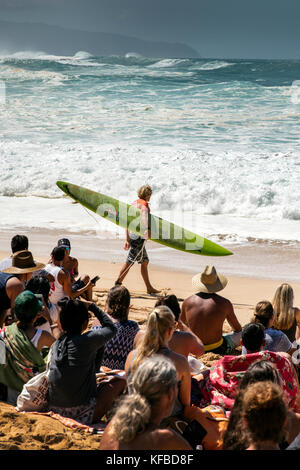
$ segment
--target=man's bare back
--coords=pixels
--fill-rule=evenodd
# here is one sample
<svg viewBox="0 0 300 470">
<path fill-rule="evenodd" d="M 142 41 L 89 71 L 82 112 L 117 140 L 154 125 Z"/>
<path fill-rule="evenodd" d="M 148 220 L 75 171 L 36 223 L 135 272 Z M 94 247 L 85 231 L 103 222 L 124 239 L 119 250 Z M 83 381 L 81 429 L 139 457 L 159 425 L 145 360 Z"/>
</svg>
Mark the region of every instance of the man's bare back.
<svg viewBox="0 0 300 470">
<path fill-rule="evenodd" d="M 224 322 L 227 320 L 233 331 L 240 332 L 242 328 L 234 312 L 232 304 L 229 300 L 214 293 L 198 293 L 189 297 L 183 302 L 180 320 L 188 326 L 202 341 L 204 345 L 208 345 L 216 343 L 221 340 L 222 336 Z"/>
</svg>

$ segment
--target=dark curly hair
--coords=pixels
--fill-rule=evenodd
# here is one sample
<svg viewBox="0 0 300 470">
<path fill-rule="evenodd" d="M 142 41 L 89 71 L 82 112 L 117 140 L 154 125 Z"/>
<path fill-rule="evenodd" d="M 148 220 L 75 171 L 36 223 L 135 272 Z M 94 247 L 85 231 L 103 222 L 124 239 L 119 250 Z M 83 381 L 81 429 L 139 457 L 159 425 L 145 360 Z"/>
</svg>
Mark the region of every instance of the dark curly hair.
<svg viewBox="0 0 300 470">
<path fill-rule="evenodd" d="M 130 304 L 130 294 L 128 290 L 125 286 L 119 285 L 115 285 L 117 286 L 112 287 L 108 293 L 107 302 L 107 307 L 110 315 L 118 321 L 123 322 L 128 319 L 128 312 Z"/>
</svg>

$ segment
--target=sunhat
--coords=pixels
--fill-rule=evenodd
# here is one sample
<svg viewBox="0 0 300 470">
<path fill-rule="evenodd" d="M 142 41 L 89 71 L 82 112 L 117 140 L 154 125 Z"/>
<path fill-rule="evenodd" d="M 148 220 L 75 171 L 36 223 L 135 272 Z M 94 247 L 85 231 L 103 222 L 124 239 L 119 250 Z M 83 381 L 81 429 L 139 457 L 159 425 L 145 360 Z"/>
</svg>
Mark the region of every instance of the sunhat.
<svg viewBox="0 0 300 470">
<path fill-rule="evenodd" d="M 221 274 L 218 274 L 214 266 L 206 266 L 202 273 L 197 274 L 192 278 L 192 282 L 193 290 L 196 293 L 200 292 L 205 293 L 214 293 L 224 289 L 227 284 L 228 280 L 226 277 Z"/>
<path fill-rule="evenodd" d="M 41 269 L 45 267 L 45 264 L 38 262 L 34 261 L 33 256 L 31 252 L 27 250 L 17 252 L 12 255 L 12 266 L 1 271 L 5 273 L 17 274 L 28 273 L 36 271 Z"/>
<path fill-rule="evenodd" d="M 42 310 L 43 306 L 42 302 L 35 296 L 35 294 L 28 290 L 25 290 L 17 296 L 14 305 L 14 310 L 18 319 L 21 320 L 29 320 L 33 318 Z"/>
</svg>

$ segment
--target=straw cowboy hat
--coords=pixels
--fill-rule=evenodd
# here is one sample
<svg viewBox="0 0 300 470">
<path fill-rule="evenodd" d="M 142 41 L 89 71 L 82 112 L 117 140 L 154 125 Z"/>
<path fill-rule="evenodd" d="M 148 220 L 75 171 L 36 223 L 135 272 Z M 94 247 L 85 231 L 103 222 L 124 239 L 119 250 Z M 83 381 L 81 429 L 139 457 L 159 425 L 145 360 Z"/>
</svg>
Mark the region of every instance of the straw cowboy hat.
<svg viewBox="0 0 300 470">
<path fill-rule="evenodd" d="M 202 273 L 197 274 L 192 278 L 192 282 L 193 290 L 196 293 L 200 292 L 205 293 L 214 293 L 224 289 L 228 281 L 226 277 L 221 274 L 218 274 L 214 266 L 206 266 Z"/>
<path fill-rule="evenodd" d="M 37 271 L 45 267 L 45 264 L 38 262 L 34 261 L 33 256 L 31 252 L 27 250 L 17 252 L 12 255 L 12 266 L 1 271 L 5 273 L 16 274 L 24 274 L 32 272 Z"/>
</svg>

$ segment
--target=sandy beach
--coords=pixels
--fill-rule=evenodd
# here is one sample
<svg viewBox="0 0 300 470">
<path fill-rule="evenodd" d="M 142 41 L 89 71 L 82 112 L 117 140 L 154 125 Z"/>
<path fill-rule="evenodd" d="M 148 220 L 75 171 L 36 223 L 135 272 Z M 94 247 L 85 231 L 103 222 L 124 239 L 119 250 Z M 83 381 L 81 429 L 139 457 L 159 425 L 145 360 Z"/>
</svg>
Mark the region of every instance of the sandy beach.
<svg viewBox="0 0 300 470">
<path fill-rule="evenodd" d="M 176 294 L 178 298 L 182 300 L 191 295 L 191 278 L 209 264 L 213 264 L 217 270 L 226 275 L 229 281 L 222 294 L 232 301 L 235 311 L 241 323 L 245 324 L 250 318 L 254 305 L 261 300 L 271 300 L 277 287 L 283 282 L 290 282 L 294 290 L 295 298 L 295 305 L 300 305 L 300 283 L 298 265 L 298 247 L 280 245 L 252 244 L 241 246 L 224 245 L 233 251 L 234 255 L 223 257 L 213 257 L 199 256 L 166 248 L 156 243 L 147 241 L 147 249 L 150 259 L 149 271 L 152 284 L 158 289 Z M 66 236 L 70 239 L 72 248 L 71 255 L 79 258 L 79 270 L 81 274 L 87 273 L 92 277 L 98 274 L 101 278 L 97 285 L 97 298 L 104 301 L 105 294 L 109 288 L 113 286 L 126 256 L 123 239 L 101 239 L 89 234 L 62 233 L 57 231 L 33 230 L 29 231 L 17 231 L 28 236 L 31 250 L 35 258 L 45 263 L 48 261 L 51 250 L 62 236 Z M 145 313 L 155 305 L 155 298 L 146 294 L 139 267 L 136 263 L 129 272 L 124 282 L 132 295 L 132 317 L 138 315 L 138 321 L 142 323 L 145 319 Z M 8 231 L 0 233 L 0 260 L 10 254 L 10 239 L 16 232 Z"/>
<path fill-rule="evenodd" d="M 159 245 L 147 241 L 147 247 L 151 262 L 149 269 L 151 280 L 154 286 L 163 292 L 176 294 L 180 301 L 191 295 L 191 277 L 201 271 L 206 264 L 214 264 L 220 272 L 225 273 L 229 281 L 222 294 L 232 301 L 236 315 L 243 326 L 250 320 L 254 304 L 263 299 L 271 300 L 278 285 L 288 280 L 292 285 L 295 293 L 295 306 L 300 304 L 300 282 L 293 280 L 296 272 L 297 258 L 291 247 L 286 257 L 282 248 L 264 246 L 234 247 L 234 256 L 219 258 L 212 258 L 186 254 L 172 250 L 161 249 Z M 70 237 L 72 248 L 71 254 L 79 258 L 79 270 L 81 274 L 88 273 L 91 277 L 98 274 L 101 278 L 94 290 L 94 300 L 100 306 L 104 308 L 108 289 L 113 286 L 126 255 L 123 249 L 124 240 L 98 240 L 87 234 L 63 234 L 53 231 L 17 231 L 27 235 L 30 243 L 29 247 L 36 259 L 45 263 L 48 261 L 50 252 L 62 235 Z M 1 443 L 0 449 L 63 450 L 94 450 L 98 448 L 100 436 L 69 428 L 52 418 L 40 415 L 19 413 L 11 406 L 0 402 Z M 153 308 L 156 298 L 146 293 L 137 263 L 129 272 L 124 282 L 131 294 L 131 308 L 129 318 L 138 322 L 143 329 L 149 311 Z M 1 232 L 0 237 L 0 260 L 10 254 L 10 239 L 17 232 Z M 223 331 L 229 331 L 229 325 L 225 323 Z M 207 366 L 211 358 L 207 358 Z"/>
</svg>

